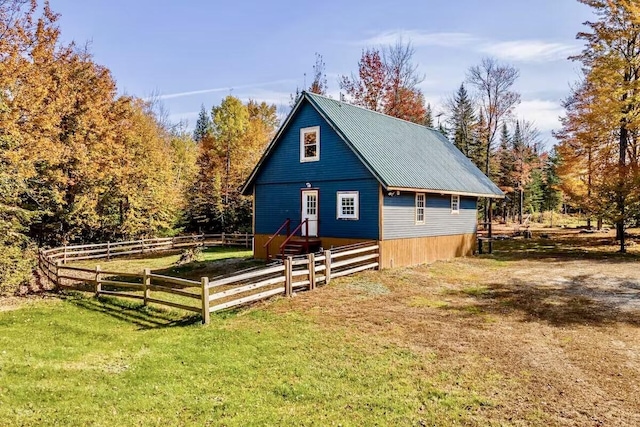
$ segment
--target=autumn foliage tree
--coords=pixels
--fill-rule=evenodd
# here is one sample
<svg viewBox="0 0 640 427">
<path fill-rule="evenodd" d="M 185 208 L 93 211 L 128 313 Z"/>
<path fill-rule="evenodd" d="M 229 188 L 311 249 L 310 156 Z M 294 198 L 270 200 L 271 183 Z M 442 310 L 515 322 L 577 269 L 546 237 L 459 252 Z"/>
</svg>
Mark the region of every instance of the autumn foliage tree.
<svg viewBox="0 0 640 427">
<path fill-rule="evenodd" d="M 589 30 L 578 34 L 578 38 L 585 41 L 585 47 L 582 53 L 574 58 L 582 64 L 585 73 L 584 82 L 574 93 L 573 98 L 567 105 L 567 113 L 563 121 L 563 128 L 558 134 L 560 145 L 558 151 L 562 160 L 561 172 L 566 182 L 573 183 L 574 199 L 581 194 L 587 194 L 588 211 L 607 218 L 615 223 L 621 252 L 625 252 L 625 227 L 640 217 L 640 174 L 638 168 L 640 156 L 638 133 L 640 122 L 640 12 L 637 2 L 628 0 L 579 0 L 592 8 L 599 20 L 585 23 Z"/>
<path fill-rule="evenodd" d="M 418 85 L 425 79 L 417 72 L 417 65 L 413 63 L 414 50 L 411 45 L 398 40 L 396 44 L 379 49 L 375 48 L 364 50 L 358 64 L 358 72 L 347 76 L 341 76 L 339 84 L 341 89 L 345 91 L 349 97 L 351 103 L 392 116 L 417 123 L 424 124 L 427 120 L 427 113 L 424 96 Z"/>
<path fill-rule="evenodd" d="M 118 96 L 115 82 L 107 68 L 95 63 L 89 51 L 73 44 L 63 45 L 60 41 L 59 17 L 46 3 L 41 7 L 34 1 L 0 0 L 0 289 L 25 284 L 30 276 L 32 242 L 54 244 L 175 233 L 186 201 L 183 189 L 195 162 L 194 147 L 184 140 L 178 141 L 154 111 L 150 103 L 133 97 Z"/>
</svg>

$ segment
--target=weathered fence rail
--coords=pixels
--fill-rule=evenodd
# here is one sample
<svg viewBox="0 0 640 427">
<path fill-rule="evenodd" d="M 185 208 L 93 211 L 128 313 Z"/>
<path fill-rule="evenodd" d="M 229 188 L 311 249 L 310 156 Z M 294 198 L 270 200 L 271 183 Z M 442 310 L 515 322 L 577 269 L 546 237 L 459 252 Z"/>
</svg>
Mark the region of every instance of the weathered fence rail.
<svg viewBox="0 0 640 427">
<path fill-rule="evenodd" d="M 101 270 L 100 266 L 90 269 L 65 265 L 65 261 L 85 259 L 95 259 L 128 254 L 151 252 L 151 248 L 164 247 L 168 250 L 186 246 L 218 244 L 246 246 L 251 244 L 248 235 L 221 235 L 188 236 L 166 239 L 146 239 L 142 241 L 108 243 L 104 252 L 105 244 L 70 246 L 39 251 L 39 266 L 42 276 L 60 288 L 93 292 L 96 296 L 105 295 L 142 300 L 144 304 L 152 303 L 194 312 L 201 313 L 203 323 L 209 323 L 211 313 L 279 295 L 290 296 L 296 291 L 313 290 L 319 285 L 330 283 L 331 279 L 378 267 L 379 249 L 378 244 L 362 244 L 336 248 L 319 253 L 292 258 L 288 257 L 283 262 L 211 279 L 204 277 L 199 281 L 156 274 L 147 269 L 140 274 Z M 114 250 L 114 248 L 129 248 L 126 250 Z"/>
</svg>

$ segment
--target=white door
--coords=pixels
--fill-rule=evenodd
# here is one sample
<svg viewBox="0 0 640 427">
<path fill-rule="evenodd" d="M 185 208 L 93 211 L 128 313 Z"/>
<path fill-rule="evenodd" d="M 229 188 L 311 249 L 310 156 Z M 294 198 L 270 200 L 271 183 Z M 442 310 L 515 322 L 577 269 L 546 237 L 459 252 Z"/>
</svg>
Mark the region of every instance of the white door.
<svg viewBox="0 0 640 427">
<path fill-rule="evenodd" d="M 302 211 L 301 222 L 308 218 L 308 229 L 310 237 L 318 237 L 318 190 L 302 190 Z M 302 236 L 306 236 L 307 227 L 303 225 L 301 230 Z"/>
</svg>

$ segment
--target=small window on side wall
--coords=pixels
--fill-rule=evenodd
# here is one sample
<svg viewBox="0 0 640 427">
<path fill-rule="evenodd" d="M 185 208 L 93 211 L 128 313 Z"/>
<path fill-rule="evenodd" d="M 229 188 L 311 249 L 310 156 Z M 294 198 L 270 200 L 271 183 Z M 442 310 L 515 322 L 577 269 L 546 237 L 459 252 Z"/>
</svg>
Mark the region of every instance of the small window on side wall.
<svg viewBox="0 0 640 427">
<path fill-rule="evenodd" d="M 453 214 L 457 214 L 459 213 L 460 205 L 460 196 L 458 195 L 452 195 L 451 198 L 451 211 Z"/>
<path fill-rule="evenodd" d="M 424 193 L 417 193 L 415 199 L 415 224 L 425 224 L 425 215 L 426 197 Z"/>
<path fill-rule="evenodd" d="M 303 128 L 300 131 L 300 162 L 307 162 L 318 161 L 320 157 L 320 127 L 318 126 Z"/>
<path fill-rule="evenodd" d="M 342 219 L 359 220 L 359 192 L 355 191 L 338 191 L 337 194 L 337 218 Z"/>
</svg>

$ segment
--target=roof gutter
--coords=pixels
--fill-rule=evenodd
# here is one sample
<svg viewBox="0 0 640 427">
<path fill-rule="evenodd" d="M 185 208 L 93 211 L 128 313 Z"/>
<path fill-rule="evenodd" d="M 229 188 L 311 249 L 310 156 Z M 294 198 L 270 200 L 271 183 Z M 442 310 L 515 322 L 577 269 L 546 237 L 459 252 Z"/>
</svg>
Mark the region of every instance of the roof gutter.
<svg viewBox="0 0 640 427">
<path fill-rule="evenodd" d="M 423 188 L 419 188 L 397 187 L 390 186 L 385 188 L 388 191 L 401 191 L 419 193 L 424 193 L 444 195 L 455 195 L 471 197 L 485 198 L 504 199 L 505 195 L 490 194 L 480 193 L 464 192 L 445 190 L 427 189 Z"/>
</svg>

